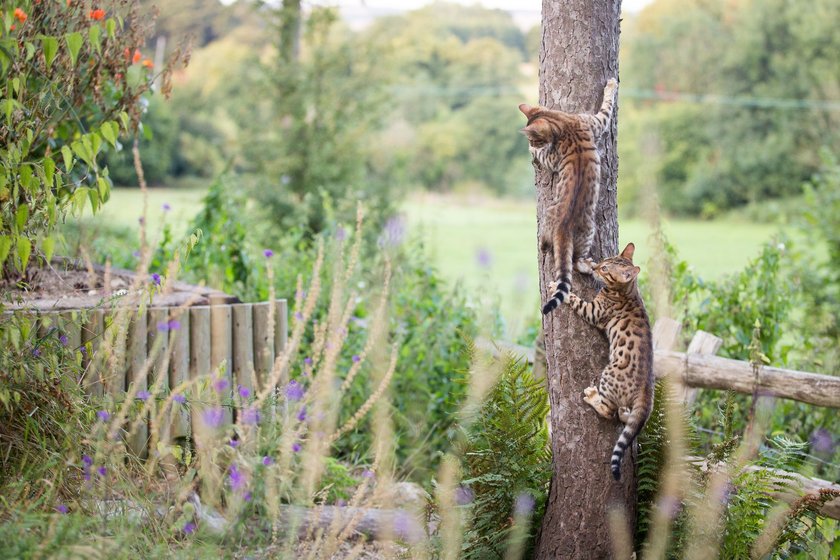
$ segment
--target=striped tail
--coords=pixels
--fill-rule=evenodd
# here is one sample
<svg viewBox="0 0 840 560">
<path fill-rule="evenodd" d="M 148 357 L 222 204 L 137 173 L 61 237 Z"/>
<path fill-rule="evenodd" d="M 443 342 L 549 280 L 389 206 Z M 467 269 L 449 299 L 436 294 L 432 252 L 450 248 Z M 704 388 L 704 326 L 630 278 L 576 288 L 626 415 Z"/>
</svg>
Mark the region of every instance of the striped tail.
<svg viewBox="0 0 840 560">
<path fill-rule="evenodd" d="M 612 474 L 615 480 L 620 480 L 620 464 L 626 450 L 641 431 L 647 419 L 648 415 L 646 407 L 637 405 L 632 411 L 624 428 L 613 450 L 611 461 L 611 468 Z"/>
<path fill-rule="evenodd" d="M 573 241 L 561 231 L 555 232 L 555 237 L 553 245 L 555 267 L 558 272 L 557 287 L 548 302 L 543 306 L 542 311 L 544 315 L 554 310 L 562 304 L 570 292 L 572 283 L 573 245 Z"/>
</svg>

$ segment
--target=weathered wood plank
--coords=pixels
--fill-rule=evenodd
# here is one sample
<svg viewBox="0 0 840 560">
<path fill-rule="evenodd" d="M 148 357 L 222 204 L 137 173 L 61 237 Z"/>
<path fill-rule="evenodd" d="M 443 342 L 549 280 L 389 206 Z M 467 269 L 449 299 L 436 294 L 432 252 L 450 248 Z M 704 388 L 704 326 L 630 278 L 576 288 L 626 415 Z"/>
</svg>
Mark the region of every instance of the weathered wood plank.
<svg viewBox="0 0 840 560">
<path fill-rule="evenodd" d="M 84 380 L 84 385 L 86 392 L 96 397 L 102 397 L 104 392 L 103 382 L 100 378 L 100 372 L 97 368 L 96 357 L 96 353 L 102 340 L 104 329 L 104 311 L 101 309 L 93 309 L 88 311 L 88 317 L 81 329 L 81 337 L 83 360 L 83 365 L 85 369 Z"/>
<path fill-rule="evenodd" d="M 190 379 L 190 311 L 186 309 L 176 309 L 170 316 L 171 321 L 170 325 L 177 328 L 170 329 L 170 338 L 169 343 L 172 348 L 169 370 L 169 385 L 172 390 Z M 183 438 L 190 436 L 190 419 L 188 407 L 174 404 L 172 412 L 171 434 L 172 438 Z"/>
<path fill-rule="evenodd" d="M 274 334 L 270 329 L 269 321 L 270 309 L 270 302 L 263 302 L 253 304 L 253 349 L 254 365 L 259 385 L 259 390 L 263 390 L 263 384 L 268 377 L 272 369 L 275 355 L 274 342 Z M 277 317 L 275 312 L 275 329 L 277 325 L 276 322 Z"/>
<path fill-rule="evenodd" d="M 132 314 L 128 333 L 127 356 L 126 388 L 133 384 L 140 390 L 146 390 L 148 386 L 147 376 L 143 375 L 148 349 L 148 342 L 147 311 Z M 141 459 L 146 457 L 148 437 L 148 419 L 144 417 L 128 436 L 127 441 L 127 446 L 130 452 Z M 130 415 L 129 420 L 134 420 Z"/>
<path fill-rule="evenodd" d="M 235 385 L 248 389 L 252 395 L 255 391 L 254 360 L 253 322 L 252 304 L 236 304 L 231 306 L 232 318 L 232 346 L 233 362 L 232 367 Z"/>
<path fill-rule="evenodd" d="M 232 314 L 231 307 L 223 297 L 218 299 L 211 297 L 211 305 L 210 309 L 211 319 L 211 370 L 219 377 L 225 379 L 228 383 L 228 389 L 220 394 L 223 400 L 231 399 L 233 382 L 232 375 Z M 232 420 L 232 410 L 228 407 L 224 407 L 223 424 L 229 424 Z"/>
<path fill-rule="evenodd" d="M 840 408 L 840 377 L 831 376 L 770 367 L 760 367 L 757 380 L 750 364 L 746 362 L 706 355 L 661 351 L 656 351 L 654 358 L 654 371 L 657 377 L 672 375 L 684 380 L 685 384 L 691 387 L 725 390 L 729 389 L 743 393 L 751 394 L 756 384 L 759 395 L 782 397 L 820 406 Z"/>
</svg>

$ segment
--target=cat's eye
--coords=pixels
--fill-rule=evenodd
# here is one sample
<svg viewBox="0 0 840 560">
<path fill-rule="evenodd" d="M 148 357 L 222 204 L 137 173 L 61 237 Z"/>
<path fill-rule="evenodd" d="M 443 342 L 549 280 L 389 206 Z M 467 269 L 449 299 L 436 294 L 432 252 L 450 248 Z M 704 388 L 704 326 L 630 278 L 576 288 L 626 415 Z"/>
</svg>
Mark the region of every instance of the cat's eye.
<svg viewBox="0 0 840 560">
<path fill-rule="evenodd" d="M 600 268 L 602 269 L 600 270 L 607 271 L 609 267 L 607 266 L 609 265 L 602 265 Z"/>
</svg>

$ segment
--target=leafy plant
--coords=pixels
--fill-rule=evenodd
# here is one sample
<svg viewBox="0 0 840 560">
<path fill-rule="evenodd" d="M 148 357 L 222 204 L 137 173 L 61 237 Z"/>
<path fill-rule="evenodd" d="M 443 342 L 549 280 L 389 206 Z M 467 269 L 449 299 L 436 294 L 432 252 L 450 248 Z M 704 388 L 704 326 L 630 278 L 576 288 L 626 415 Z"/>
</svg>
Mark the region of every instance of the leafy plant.
<svg viewBox="0 0 840 560">
<path fill-rule="evenodd" d="M 551 475 L 551 462 L 546 419 L 549 408 L 544 382 L 533 378 L 527 365 L 508 355 L 502 358 L 500 378 L 479 410 L 460 431 L 463 441 L 459 444 L 464 473 L 461 502 L 471 515 L 472 522 L 466 532 L 461 558 L 489 559 L 503 557 L 514 527 L 513 518 L 521 514 L 526 505 L 533 513 L 533 523 L 523 531 L 527 549 L 531 544 L 544 509 L 548 483 Z"/>
<path fill-rule="evenodd" d="M 5 117 L 0 125 L 0 249 L 0 262 L 6 279 L 15 272 L 23 277 L 32 256 L 49 260 L 55 247 L 54 230 L 68 212 L 80 213 L 88 204 L 95 213 L 108 198 L 111 185 L 108 171 L 96 161 L 107 144 L 117 150 L 119 133 L 134 133 L 139 123 L 142 112 L 141 98 L 150 88 L 155 76 L 139 51 L 150 23 L 137 16 L 137 1 L 115 0 L 102 9 L 91 10 L 85 2 L 44 2 L 28 0 L 4 5 L 0 27 L 0 63 L 3 81 L 0 103 Z M 176 52 L 161 74 L 162 91 L 168 92 L 170 70 L 181 55 Z"/>
</svg>

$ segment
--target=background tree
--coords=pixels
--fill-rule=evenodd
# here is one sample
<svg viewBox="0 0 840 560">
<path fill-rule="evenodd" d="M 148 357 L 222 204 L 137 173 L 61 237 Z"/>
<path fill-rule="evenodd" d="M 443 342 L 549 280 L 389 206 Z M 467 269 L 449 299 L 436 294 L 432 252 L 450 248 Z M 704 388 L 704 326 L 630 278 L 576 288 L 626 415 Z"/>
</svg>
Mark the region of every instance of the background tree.
<svg viewBox="0 0 840 560">
<path fill-rule="evenodd" d="M 543 319 L 548 370 L 553 477 L 536 553 L 538 559 L 561 558 L 567 559 L 608 558 L 612 552 L 607 509 L 614 503 L 625 508 L 631 521 L 634 516 L 635 480 L 632 467 L 634 452 L 624 459 L 621 482 L 613 481 L 609 469 L 609 458 L 620 429 L 618 423 L 600 418 L 582 399 L 584 388 L 593 384 L 606 364 L 608 347 L 605 338 L 563 307 Z M 542 46 L 540 54 L 540 105 L 572 112 L 592 111 L 600 105 L 604 86 L 609 78 L 618 76 L 618 46 L 620 3 L 612 0 L 555 2 L 544 0 L 542 8 Z M 592 252 L 595 260 L 617 253 L 618 229 L 616 199 L 617 160 L 616 149 L 616 122 L 614 118 L 611 131 L 604 136 L 602 151 L 602 180 L 600 200 L 596 212 L 596 234 Z M 552 174 L 538 171 L 536 179 L 538 227 L 544 227 L 546 210 L 556 197 L 557 185 L 552 183 Z M 553 280 L 553 265 L 549 254 L 539 256 L 540 278 L 543 301 L 548 297 L 547 284 Z M 575 292 L 588 299 L 594 296 L 594 281 L 575 273 L 573 283 Z"/>
</svg>

